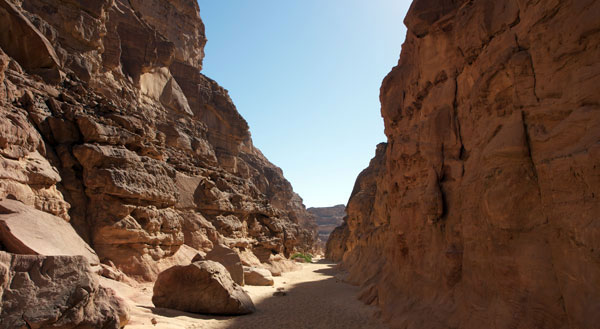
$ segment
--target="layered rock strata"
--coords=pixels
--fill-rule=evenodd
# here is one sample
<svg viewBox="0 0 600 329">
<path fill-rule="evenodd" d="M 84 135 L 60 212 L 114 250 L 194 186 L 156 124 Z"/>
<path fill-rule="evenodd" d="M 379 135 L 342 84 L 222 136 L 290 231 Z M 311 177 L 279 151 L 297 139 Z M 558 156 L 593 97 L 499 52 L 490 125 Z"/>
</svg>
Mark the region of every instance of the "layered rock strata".
<svg viewBox="0 0 600 329">
<path fill-rule="evenodd" d="M 0 0 L 0 110 L 0 199 L 7 196 L 68 221 L 94 249 L 103 263 L 111 262 L 128 275 L 145 280 L 153 280 L 159 271 L 158 263 L 173 256 L 183 244 L 208 252 L 216 243 L 264 254 L 288 254 L 293 251 L 310 249 L 315 238 L 311 218 L 280 169 L 272 164 L 253 146 L 246 121 L 240 116 L 225 89 L 201 73 L 205 36 L 197 2 L 187 0 L 165 1 L 104 0 L 97 1 Z"/>
<path fill-rule="evenodd" d="M 415 0 L 405 20 L 408 32 L 397 67 L 384 79 L 380 96 L 388 144 L 381 147 L 368 169 L 360 175 L 348 207 L 346 224 L 332 233 L 328 253 L 349 271 L 349 281 L 362 285 L 361 300 L 379 306 L 394 328 L 595 328 L 600 321 L 600 220 L 600 95 L 597 90 L 600 83 L 600 1 L 497 1 Z"/>
<path fill-rule="evenodd" d="M 324 243 L 327 241 L 330 234 L 337 226 L 343 224 L 343 220 L 346 215 L 345 209 L 345 205 L 341 204 L 336 206 L 328 207 L 313 207 L 306 209 L 313 217 L 318 228 L 318 237 L 320 242 Z"/>
</svg>

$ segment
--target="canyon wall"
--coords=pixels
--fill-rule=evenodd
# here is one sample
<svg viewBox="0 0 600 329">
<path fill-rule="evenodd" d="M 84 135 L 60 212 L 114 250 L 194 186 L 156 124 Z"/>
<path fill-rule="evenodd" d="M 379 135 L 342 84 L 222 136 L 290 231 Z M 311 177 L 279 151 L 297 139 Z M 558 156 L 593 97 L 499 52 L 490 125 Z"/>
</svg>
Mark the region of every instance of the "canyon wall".
<svg viewBox="0 0 600 329">
<path fill-rule="evenodd" d="M 348 271 L 348 280 L 362 286 L 359 299 L 379 307 L 392 328 L 596 328 L 600 321 L 600 115 L 600 1 L 586 0 L 511 1 L 455 0 L 415 0 L 404 22 L 409 29 L 398 64 L 383 81 L 380 97 L 388 144 L 381 144 L 369 167 L 359 177 L 347 207 L 348 217 L 344 225 L 334 230 L 328 243 L 327 255 Z"/>
<path fill-rule="evenodd" d="M 184 244 L 201 251 L 210 250 L 215 243 L 222 243 L 242 251 L 252 251 L 264 262 L 271 255 L 311 249 L 315 238 L 315 227 L 301 200 L 278 168 L 272 164 L 253 146 L 247 123 L 237 111 L 226 90 L 201 73 L 206 39 L 196 0 L 152 1 L 127 0 L 73 1 L 69 0 L 0 0 L 0 198 L 10 198 L 67 220 L 93 248 L 103 263 L 112 264 L 130 276 L 144 280 L 153 280 L 164 264 L 176 262 L 173 258 Z"/>
<path fill-rule="evenodd" d="M 313 207 L 306 209 L 313 217 L 317 226 L 318 230 L 318 237 L 320 243 L 324 243 L 327 241 L 330 234 L 335 228 L 343 223 L 343 219 L 346 215 L 345 209 L 345 205 L 341 204 L 335 206 L 329 207 Z"/>
</svg>

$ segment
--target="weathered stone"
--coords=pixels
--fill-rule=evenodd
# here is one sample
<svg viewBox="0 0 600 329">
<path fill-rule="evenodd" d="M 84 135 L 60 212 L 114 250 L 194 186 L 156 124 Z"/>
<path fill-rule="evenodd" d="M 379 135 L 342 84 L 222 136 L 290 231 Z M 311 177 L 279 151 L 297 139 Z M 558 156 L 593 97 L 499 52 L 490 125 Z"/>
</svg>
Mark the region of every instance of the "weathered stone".
<svg viewBox="0 0 600 329">
<path fill-rule="evenodd" d="M 129 317 L 129 310 L 125 302 L 115 296 L 113 291 L 99 285 L 97 277 L 92 273 L 89 265 L 83 256 L 37 256 L 15 255 L 0 251 L 0 328 L 48 328 L 52 327 L 69 328 L 122 328 L 127 324 Z"/>
<path fill-rule="evenodd" d="M 193 313 L 230 315 L 246 314 L 254 312 L 255 308 L 249 296 L 231 278 L 226 268 L 219 263 L 212 261 L 199 261 L 186 266 L 175 266 L 160 273 L 154 286 L 152 301 L 156 307 L 170 308 Z"/>
<path fill-rule="evenodd" d="M 318 227 L 318 232 L 320 243 L 324 243 L 327 242 L 328 238 L 331 233 L 335 228 L 343 223 L 343 219 L 346 215 L 345 209 L 345 205 L 342 204 L 331 207 L 316 207 L 308 208 L 307 211 L 313 216 Z"/>
<path fill-rule="evenodd" d="M 274 285 L 274 280 L 270 271 L 264 268 L 252 267 L 244 266 L 244 276 L 245 284 L 249 285 L 258 286 L 270 286 Z"/>
<path fill-rule="evenodd" d="M 210 260 L 221 263 L 229 272 L 233 281 L 240 285 L 244 285 L 244 272 L 242 264 L 240 257 L 238 253 L 232 249 L 222 245 L 215 245 L 213 249 L 205 255 L 205 260 Z"/>
<path fill-rule="evenodd" d="M 9 55 L 17 60 L 26 69 L 33 73 L 48 77 L 50 81 L 57 82 L 60 77 L 59 70 L 60 62 L 53 47 L 50 43 L 16 7 L 10 1 L 4 0 L 0 0 L 0 45 Z"/>
<path fill-rule="evenodd" d="M 206 260 L 206 254 L 202 252 L 198 252 L 192 259 L 192 263 L 200 261 Z"/>
<path fill-rule="evenodd" d="M 18 254 L 41 255 L 65 255 L 70 256 L 81 255 L 91 264 L 99 264 L 99 259 L 95 252 L 75 231 L 71 225 L 62 219 L 38 210 L 14 200 L 5 199 L 0 201 L 0 243 L 7 251 Z"/>
<path fill-rule="evenodd" d="M 113 262 L 117 269 L 137 280 L 154 280 L 162 264 L 171 264 L 184 243 L 205 253 L 218 243 L 249 250 L 256 247 L 287 255 L 295 251 L 312 249 L 316 231 L 302 202 L 280 170 L 268 161 L 252 144 L 248 127 L 223 87 L 200 73 L 206 40 L 197 2 L 191 1 L 140 1 L 106 0 L 96 1 L 2 0 L 0 43 L 0 155 L 0 198 L 9 196 L 35 208 L 69 220 L 78 233 L 92 245 L 103 262 Z M 32 76 L 56 67 L 63 83 L 52 85 Z"/>
<path fill-rule="evenodd" d="M 293 261 L 285 258 L 280 255 L 273 255 L 271 254 L 267 260 L 260 265 L 262 266 L 271 272 L 272 276 L 281 276 L 282 273 L 294 271 L 300 269 L 300 265 Z"/>
<path fill-rule="evenodd" d="M 342 267 L 349 271 L 348 280 L 364 287 L 359 295 L 363 301 L 381 306 L 383 315 L 396 328 L 482 328 L 492 325 L 499 328 L 595 328 L 599 322 L 600 270 L 600 231 L 599 226 L 600 164 L 600 111 L 599 21 L 600 1 L 474 1 L 418 0 L 413 2 L 405 21 L 409 31 L 398 64 L 384 80 L 380 96 L 388 146 L 376 156 L 367 170 L 360 175 L 347 208 L 346 225 L 330 238 L 328 255 L 337 261 L 342 253 Z"/>
</svg>

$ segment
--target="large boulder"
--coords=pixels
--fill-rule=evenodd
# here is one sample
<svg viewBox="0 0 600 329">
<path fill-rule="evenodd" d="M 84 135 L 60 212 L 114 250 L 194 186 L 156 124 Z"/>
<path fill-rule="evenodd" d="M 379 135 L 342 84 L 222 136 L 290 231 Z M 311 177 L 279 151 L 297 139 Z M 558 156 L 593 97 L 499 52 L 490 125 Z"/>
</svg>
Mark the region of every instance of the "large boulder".
<svg viewBox="0 0 600 329">
<path fill-rule="evenodd" d="M 260 286 L 270 286 L 274 285 L 274 280 L 269 270 L 263 268 L 253 267 L 248 267 L 244 266 L 244 275 L 245 283 L 249 285 Z"/>
<path fill-rule="evenodd" d="M 100 286 L 96 275 L 92 273 L 87 260 L 81 256 L 49 256 L 15 255 L 0 251 L 0 328 L 95 328 L 116 329 L 124 327 L 129 318 L 127 305 L 115 295 L 112 290 Z"/>
<path fill-rule="evenodd" d="M 217 262 L 222 264 L 229 272 L 233 281 L 240 285 L 244 285 L 244 272 L 242 262 L 238 253 L 232 249 L 227 247 L 223 245 L 216 245 L 210 252 L 206 254 L 205 259 Z"/>
<path fill-rule="evenodd" d="M 0 201 L 0 242 L 7 251 L 18 254 L 43 255 L 64 255 L 69 256 L 82 255 L 91 264 L 99 264 L 99 259 L 93 249 L 78 235 L 70 224 L 62 219 L 47 213 L 35 209 L 16 200 L 5 199 Z"/>
<path fill-rule="evenodd" d="M 212 261 L 199 261 L 186 266 L 174 266 L 159 274 L 154 286 L 152 301 L 156 307 L 169 308 L 194 313 L 228 315 L 235 315 L 248 314 L 255 311 L 255 307 L 250 297 L 245 293 L 241 287 L 234 282 L 225 267 L 219 263 Z"/>
</svg>

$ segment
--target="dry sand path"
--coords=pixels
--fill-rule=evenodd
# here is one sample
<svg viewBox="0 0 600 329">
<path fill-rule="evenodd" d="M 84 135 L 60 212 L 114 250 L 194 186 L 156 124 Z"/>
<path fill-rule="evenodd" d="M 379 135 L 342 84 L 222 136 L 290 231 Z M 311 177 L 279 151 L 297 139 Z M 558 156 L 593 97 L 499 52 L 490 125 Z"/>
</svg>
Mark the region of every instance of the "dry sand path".
<svg viewBox="0 0 600 329">
<path fill-rule="evenodd" d="M 301 270 L 285 273 L 280 277 L 275 277 L 275 286 L 269 287 L 244 286 L 256 305 L 257 311 L 250 315 L 234 317 L 205 316 L 165 309 L 155 308 L 151 302 L 152 285 L 143 286 L 138 289 L 133 289 L 112 281 L 103 283 L 111 286 L 135 305 L 131 311 L 131 322 L 124 329 L 155 328 L 165 329 L 202 328 L 258 328 L 262 329 L 279 328 L 342 328 L 346 329 L 359 328 L 387 328 L 373 317 L 374 307 L 367 306 L 356 299 L 358 288 L 342 282 L 335 278 L 334 264 L 322 261 L 312 264 L 303 264 Z M 286 296 L 272 296 L 278 288 L 284 288 Z M 157 322 L 152 325 L 152 318 Z"/>
</svg>

